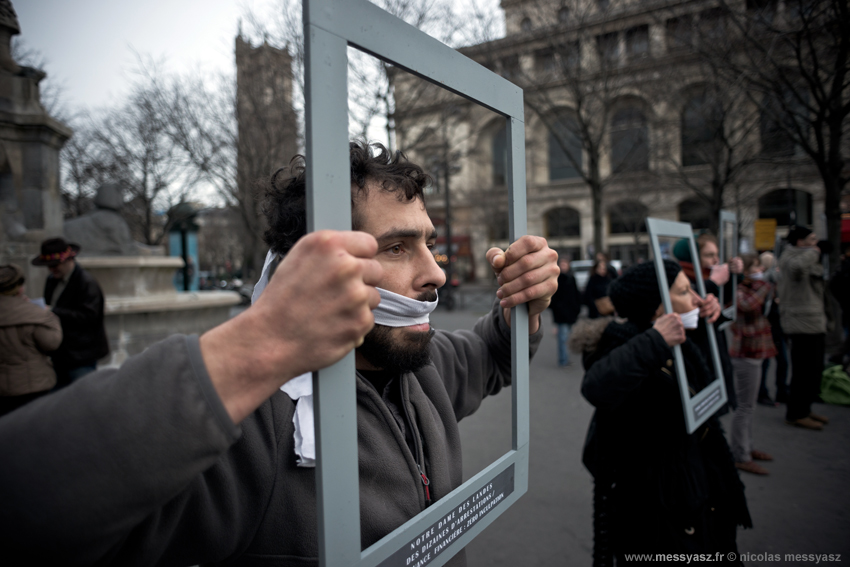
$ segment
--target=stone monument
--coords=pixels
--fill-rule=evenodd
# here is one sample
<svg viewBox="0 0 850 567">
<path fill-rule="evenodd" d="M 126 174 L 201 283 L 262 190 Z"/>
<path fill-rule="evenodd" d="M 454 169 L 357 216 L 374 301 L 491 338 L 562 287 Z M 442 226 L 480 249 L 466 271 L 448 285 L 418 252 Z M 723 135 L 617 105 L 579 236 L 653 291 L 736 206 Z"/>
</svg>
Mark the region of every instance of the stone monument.
<svg viewBox="0 0 850 567">
<path fill-rule="evenodd" d="M 127 223 L 120 213 L 123 203 L 123 191 L 118 184 L 107 183 L 99 186 L 95 200 L 96 210 L 80 217 L 65 222 L 64 231 L 66 239 L 82 246 L 76 261 L 97 279 L 105 296 L 105 325 L 112 353 L 107 365 L 118 366 L 128 357 L 141 351 L 149 345 L 174 333 L 199 334 L 225 321 L 229 316 L 230 308 L 241 300 L 237 292 L 209 291 L 178 293 L 173 284 L 175 271 L 182 269 L 184 264 L 182 258 L 166 256 L 162 248 L 144 245 L 133 240 Z"/>
<path fill-rule="evenodd" d="M 10 0 L 0 0 L 0 263 L 13 262 L 26 268 L 27 294 L 34 298 L 41 295 L 47 274 L 46 270 L 30 266 L 29 259 L 38 254 L 40 242 L 47 238 L 62 235 L 62 206 L 59 182 L 59 152 L 73 133 L 68 127 L 48 115 L 40 102 L 39 83 L 46 75 L 43 71 L 16 64 L 11 55 L 11 37 L 20 33 L 20 27 Z"/>
<path fill-rule="evenodd" d="M 64 232 L 67 240 L 74 242 L 81 246 L 81 254 L 92 256 L 162 255 L 162 251 L 158 248 L 146 246 L 133 240 L 127 223 L 120 213 L 123 203 L 123 191 L 119 185 L 112 183 L 106 183 L 98 187 L 94 201 L 96 209 L 83 216 L 65 221 Z"/>
<path fill-rule="evenodd" d="M 175 271 L 183 267 L 183 259 L 164 256 L 161 250 L 134 242 L 126 223 L 119 213 L 123 200 L 120 188 L 113 185 L 101 186 L 96 200 L 97 210 L 83 217 L 63 223 L 63 211 L 59 181 L 59 152 L 73 133 L 67 126 L 49 116 L 40 102 L 39 83 L 47 75 L 40 70 L 18 65 L 11 56 L 11 37 L 21 31 L 10 0 L 0 0 L 0 264 L 14 263 L 26 269 L 27 296 L 41 297 L 48 270 L 32 266 L 29 261 L 39 253 L 40 243 L 50 237 L 63 236 L 83 246 L 77 261 L 98 280 L 105 295 L 105 324 L 112 353 L 110 364 L 119 365 L 125 357 L 140 352 L 148 345 L 174 333 L 200 333 L 228 319 L 231 307 L 240 301 L 238 293 L 221 291 L 177 293 L 172 283 Z"/>
</svg>

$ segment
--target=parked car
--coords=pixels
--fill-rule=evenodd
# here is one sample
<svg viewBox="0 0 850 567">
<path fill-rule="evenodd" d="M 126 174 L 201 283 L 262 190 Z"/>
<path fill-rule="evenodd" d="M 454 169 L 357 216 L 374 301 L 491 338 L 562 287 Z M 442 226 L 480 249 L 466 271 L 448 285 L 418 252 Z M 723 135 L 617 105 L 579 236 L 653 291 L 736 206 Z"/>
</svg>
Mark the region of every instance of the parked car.
<svg viewBox="0 0 850 567">
<path fill-rule="evenodd" d="M 576 280 L 579 291 L 583 292 L 590 276 L 590 271 L 594 263 L 594 260 L 578 260 L 570 262 L 570 268 Z M 622 272 L 622 262 L 619 260 L 611 260 L 610 265 L 617 271 L 618 275 Z"/>
</svg>

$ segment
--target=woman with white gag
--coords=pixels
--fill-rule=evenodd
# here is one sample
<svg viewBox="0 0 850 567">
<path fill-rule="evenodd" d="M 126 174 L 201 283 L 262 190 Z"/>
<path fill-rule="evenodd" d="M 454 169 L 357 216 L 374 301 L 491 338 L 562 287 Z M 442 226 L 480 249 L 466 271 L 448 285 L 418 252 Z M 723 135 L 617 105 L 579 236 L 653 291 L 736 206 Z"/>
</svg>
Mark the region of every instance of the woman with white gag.
<svg viewBox="0 0 850 567">
<path fill-rule="evenodd" d="M 673 313 L 665 313 L 654 263 L 634 265 L 610 285 L 609 295 L 620 319 L 608 320 L 603 328 L 596 330 L 596 336 L 583 338 L 585 374 L 581 392 L 596 409 L 586 440 L 583 462 L 594 477 L 594 564 L 613 564 L 612 556 L 625 563 L 625 554 L 658 553 L 736 553 L 736 527 L 752 527 L 743 491 L 718 419 L 713 415 L 691 434 L 687 434 L 672 346 L 681 345 L 691 396 L 715 380 L 713 366 L 687 330 L 696 328 L 701 314 L 711 323 L 719 316 L 719 304 L 711 294 L 703 299 L 692 290 L 689 280 L 675 261 L 664 261 Z M 573 337 L 592 332 L 591 325 L 575 330 Z"/>
<path fill-rule="evenodd" d="M 746 472 L 766 476 L 769 472 L 753 460 L 770 461 L 774 459 L 768 454 L 752 448 L 752 421 L 759 388 L 763 360 L 776 356 L 777 352 L 772 337 L 770 324 L 763 313 L 765 302 L 773 287 L 770 283 L 764 280 L 763 268 L 756 254 L 743 254 L 744 279 L 737 287 L 737 317 L 732 326 L 733 337 L 730 352 L 734 373 L 734 381 L 738 403 L 733 416 L 730 441 L 737 468 Z"/>
</svg>

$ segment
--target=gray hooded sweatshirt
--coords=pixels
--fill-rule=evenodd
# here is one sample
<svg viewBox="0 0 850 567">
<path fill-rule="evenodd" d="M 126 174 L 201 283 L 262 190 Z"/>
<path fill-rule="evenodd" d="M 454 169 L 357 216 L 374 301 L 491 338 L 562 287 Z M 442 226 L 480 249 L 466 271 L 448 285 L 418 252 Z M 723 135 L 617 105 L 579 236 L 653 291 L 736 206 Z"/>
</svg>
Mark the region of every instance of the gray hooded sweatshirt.
<svg viewBox="0 0 850 567">
<path fill-rule="evenodd" d="M 103 370 L 0 420 L 0 564 L 25 556 L 27 564 L 98 565 L 191 565 L 195 564 L 300 566 L 318 564 L 314 469 L 296 467 L 292 419 L 296 404 L 283 392 L 276 393 L 238 426 L 233 425 L 206 372 L 196 337 L 173 336 L 130 359 L 118 370 Z M 476 411 L 483 398 L 510 384 L 510 332 L 497 305 L 471 331 L 437 332 L 431 341 L 431 362 L 421 370 L 401 377 L 402 400 L 411 419 L 420 455 L 413 454 L 390 410 L 373 387 L 360 376 L 356 378 L 362 547 L 366 548 L 426 508 L 424 488 L 416 463 L 424 461 L 432 500 L 440 499 L 462 483 L 462 465 L 458 421 Z M 531 353 L 538 348 L 542 330 L 530 337 Z M 463 551 L 450 564 L 466 564 Z"/>
</svg>

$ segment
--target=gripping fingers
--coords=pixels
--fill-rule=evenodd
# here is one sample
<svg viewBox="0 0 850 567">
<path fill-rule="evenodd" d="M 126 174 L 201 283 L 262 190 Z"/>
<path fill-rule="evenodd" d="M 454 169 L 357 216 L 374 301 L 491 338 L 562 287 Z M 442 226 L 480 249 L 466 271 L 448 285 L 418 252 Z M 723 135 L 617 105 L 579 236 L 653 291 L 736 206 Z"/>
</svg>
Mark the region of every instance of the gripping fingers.
<svg viewBox="0 0 850 567">
<path fill-rule="evenodd" d="M 505 297 L 499 296 L 499 291 L 496 296 L 500 298 L 500 306 L 504 308 L 511 308 L 521 304 L 544 298 L 550 298 L 553 292 L 547 282 L 543 282 L 523 289 L 515 293 Z"/>
<path fill-rule="evenodd" d="M 551 291 L 547 291 L 550 295 L 554 293 L 557 288 L 557 276 L 559 271 L 556 265 L 548 263 L 520 274 L 516 279 L 508 280 L 502 284 L 497 292 L 497 297 L 504 299 L 509 297 L 521 291 L 546 282 L 550 283 Z"/>
<path fill-rule="evenodd" d="M 505 284 L 521 277 L 526 273 L 547 266 L 556 279 L 559 272 L 557 264 L 557 253 L 547 247 L 547 248 L 528 253 L 515 260 L 502 270 L 499 276 L 498 280 L 501 286 Z"/>
<path fill-rule="evenodd" d="M 506 254 L 500 249 L 495 247 L 488 250 L 485 256 L 488 262 L 491 266 L 496 274 L 500 274 L 505 265 L 506 259 Z"/>
</svg>

